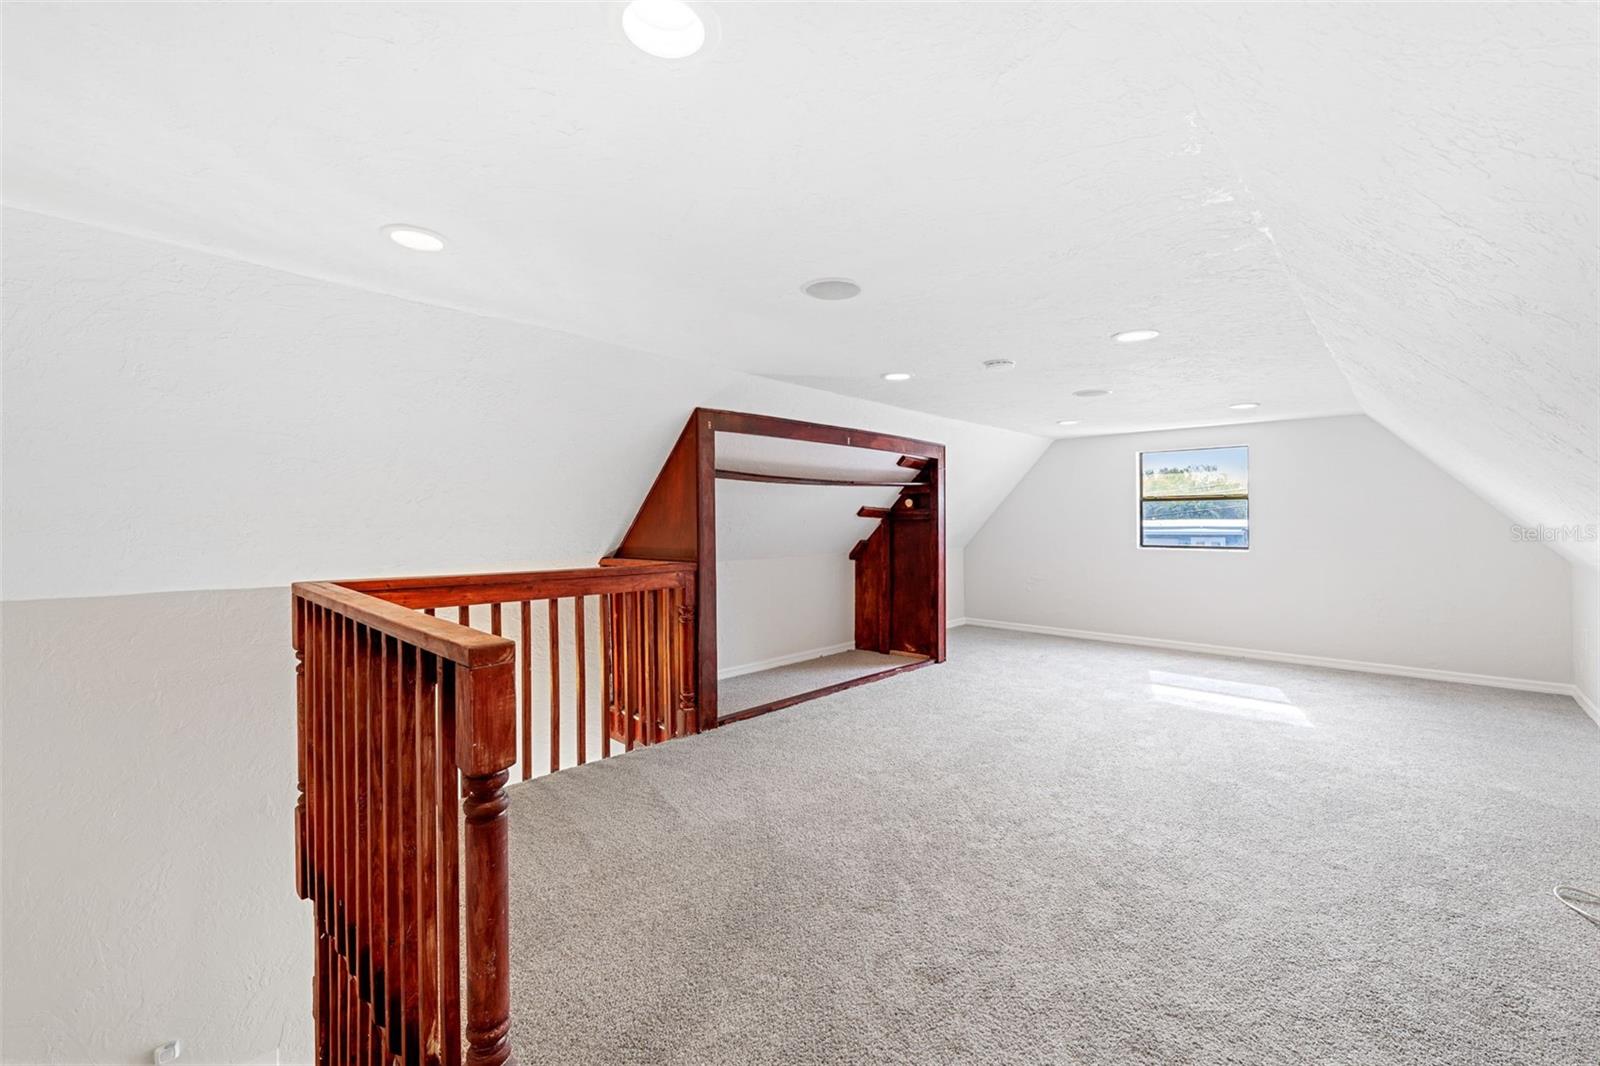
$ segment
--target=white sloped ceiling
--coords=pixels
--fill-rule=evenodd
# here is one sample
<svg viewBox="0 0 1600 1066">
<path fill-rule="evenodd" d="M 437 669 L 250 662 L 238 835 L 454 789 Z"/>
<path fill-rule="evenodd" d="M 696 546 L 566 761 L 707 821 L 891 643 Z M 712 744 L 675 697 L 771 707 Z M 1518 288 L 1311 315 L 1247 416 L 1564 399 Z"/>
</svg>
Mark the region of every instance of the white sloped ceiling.
<svg viewBox="0 0 1600 1066">
<path fill-rule="evenodd" d="M 1366 412 L 1521 523 L 1559 527 L 1600 522 L 1600 340 L 1596 330 L 1597 138 L 1596 16 L 1592 5 L 1447 5 L 1398 5 L 1265 6 L 1207 11 L 1207 31 L 1191 44 L 1204 120 L 1247 181 L 1307 314 Z M 1600 544 L 1564 536 L 1551 546 L 1591 563 L 1600 557 Z"/>
<path fill-rule="evenodd" d="M 1589 4 L 705 4 L 717 43 L 688 63 L 663 64 L 631 48 L 616 29 L 616 4 L 43 5 L 5 9 L 5 198 L 14 206 L 169 240 L 279 268 L 968 421 L 1043 435 L 1068 436 L 1366 411 L 1520 523 L 1600 522 L 1596 308 L 1596 10 Z M 433 258 L 398 252 L 377 230 L 396 220 L 442 230 L 451 246 Z M 800 294 L 805 280 L 847 274 L 863 285 L 856 300 L 824 304 Z M 1113 344 L 1111 333 L 1146 326 L 1163 332 L 1149 344 Z M 1600 559 L 1600 544 L 1557 542 L 1572 558 Z M 979 368 L 997 357 L 1016 362 L 1005 374 Z"/>
</svg>

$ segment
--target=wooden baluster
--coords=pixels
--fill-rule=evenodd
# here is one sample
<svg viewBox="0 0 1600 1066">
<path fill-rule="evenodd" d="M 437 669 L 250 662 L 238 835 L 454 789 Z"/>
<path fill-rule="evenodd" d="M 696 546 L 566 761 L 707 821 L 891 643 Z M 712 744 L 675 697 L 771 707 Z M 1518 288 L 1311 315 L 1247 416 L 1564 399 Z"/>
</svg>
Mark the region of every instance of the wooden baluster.
<svg viewBox="0 0 1600 1066">
<path fill-rule="evenodd" d="M 641 610 L 642 616 L 641 637 L 643 649 L 641 660 L 641 683 L 644 696 L 643 709 L 647 713 L 649 744 L 660 741 L 660 701 L 656 683 L 657 639 L 657 605 L 658 597 L 654 591 L 641 592 Z"/>
<path fill-rule="evenodd" d="M 518 652 L 520 657 L 521 736 L 522 743 L 521 770 L 522 781 L 532 777 L 533 756 L 531 665 L 531 602 L 523 599 L 520 603 L 520 639 Z"/>
<path fill-rule="evenodd" d="M 458 763 L 465 778 L 466 917 L 467 937 L 467 1066 L 500 1066 L 510 1058 L 509 886 L 506 782 L 509 768 L 516 756 L 514 680 L 510 661 L 458 672 Z"/>
<path fill-rule="evenodd" d="M 672 668 L 674 677 L 675 699 L 680 710 L 681 735 L 690 735 L 693 731 L 694 711 L 689 697 L 690 689 L 687 684 L 683 668 L 684 654 L 689 626 L 686 590 L 678 587 L 674 594 Z"/>
<path fill-rule="evenodd" d="M 355 858 L 358 874 L 357 892 L 361 912 L 362 992 L 363 1001 L 360 1062 L 372 1064 L 379 1055 L 380 1033 L 376 1026 L 379 983 L 379 938 L 381 934 L 381 907 L 375 908 L 376 855 L 380 837 L 378 820 L 380 779 L 376 771 L 377 727 L 378 723 L 375 663 L 376 644 L 381 634 L 364 625 L 360 631 L 358 673 L 361 696 L 358 708 L 361 722 L 361 746 L 357 753 L 358 769 L 362 782 L 362 831 L 359 852 Z"/>
<path fill-rule="evenodd" d="M 360 982 L 359 911 L 356 898 L 358 859 L 360 855 L 358 820 L 360 816 L 357 765 L 359 718 L 359 694 L 356 652 L 357 625 L 354 619 L 347 619 L 344 631 L 343 669 L 345 680 L 345 749 L 343 754 L 346 786 L 344 849 L 341 859 L 342 898 L 344 911 L 347 1012 L 347 1054 L 359 1058 L 360 1011 L 361 1007 Z"/>
<path fill-rule="evenodd" d="M 614 663 L 611 620 L 613 608 L 611 595 L 601 595 L 598 599 L 602 665 L 601 692 L 601 758 L 608 758 L 611 753 L 611 740 L 614 720 L 613 689 Z"/>
<path fill-rule="evenodd" d="M 644 674 L 644 593 L 638 592 L 632 594 L 632 616 L 630 622 L 630 674 L 631 702 L 634 713 L 637 744 L 648 744 L 650 740 L 647 725 L 646 695 L 643 682 Z"/>
<path fill-rule="evenodd" d="M 669 589 L 657 590 L 654 596 L 657 622 L 656 685 L 662 725 L 663 739 L 670 739 L 676 736 L 676 698 L 671 686 L 672 663 L 669 651 L 673 629 L 671 617 L 671 594 Z"/>
<path fill-rule="evenodd" d="M 313 999 L 314 1045 L 315 1062 L 320 1066 L 330 1066 L 332 1060 L 329 1037 L 330 1021 L 327 1005 L 329 1000 L 328 987 L 330 968 L 328 956 L 327 938 L 319 933 L 316 937 L 314 953 Z"/>
<path fill-rule="evenodd" d="M 417 875 L 419 1000 L 418 1027 L 422 1062 L 437 1061 L 442 1039 L 438 1026 L 438 895 L 436 861 L 437 842 L 440 832 L 438 813 L 438 773 L 436 755 L 437 738 L 433 659 L 417 649 L 416 671 L 420 697 L 417 713 Z"/>
<path fill-rule="evenodd" d="M 369 917 L 365 906 L 367 899 L 368 850 L 367 819 L 369 808 L 367 793 L 367 753 L 369 745 L 366 708 L 365 660 L 364 651 L 368 634 L 365 626 L 353 623 L 351 637 L 352 721 L 351 778 L 353 786 L 353 849 L 349 859 L 349 904 L 353 937 L 351 962 L 355 989 L 354 1032 L 356 1061 L 361 1062 L 369 1058 L 368 1027 L 365 1023 L 366 1006 L 370 998 Z"/>
<path fill-rule="evenodd" d="M 656 740 L 653 727 L 654 710 L 652 706 L 649 680 L 650 646 L 649 600 L 650 594 L 645 590 L 636 593 L 637 602 L 636 639 L 638 650 L 635 673 L 638 698 L 640 740 L 645 745 L 653 744 Z"/>
<path fill-rule="evenodd" d="M 381 1040 L 385 1009 L 385 946 L 387 937 L 385 879 L 387 864 L 386 810 L 384 784 L 385 779 L 382 651 L 385 639 L 381 633 L 370 631 L 365 650 L 364 672 L 366 693 L 368 784 L 368 839 L 365 852 L 368 871 L 366 887 L 366 912 L 370 928 L 366 938 L 370 963 L 369 999 L 373 1038 L 366 1061 L 383 1054 Z"/>
<path fill-rule="evenodd" d="M 406 1062 L 417 1061 L 419 986 L 418 961 L 415 946 L 419 931 L 417 904 L 419 895 L 416 859 L 418 848 L 417 830 L 418 785 L 417 722 L 421 685 L 414 648 L 402 644 L 399 657 L 400 815 L 400 943 L 403 948 L 400 961 L 402 985 L 400 1025 L 403 1042 L 401 1057 Z"/>
<path fill-rule="evenodd" d="M 320 608 L 318 612 L 316 667 L 317 709 L 316 735 L 317 739 L 317 890 L 316 916 L 320 933 L 325 937 L 329 930 L 327 915 L 327 875 L 331 853 L 328 835 L 330 802 L 328 794 L 330 733 L 328 724 L 330 700 L 328 687 L 330 679 L 329 663 L 330 653 L 329 620 L 331 612 Z M 331 1024 L 331 1018 L 325 1016 L 325 1024 Z"/>
<path fill-rule="evenodd" d="M 470 627 L 471 623 L 470 618 L 470 605 L 461 605 L 457 611 L 458 619 L 458 624 Z"/>
<path fill-rule="evenodd" d="M 586 763 L 586 741 L 587 731 L 586 710 L 585 601 L 583 595 L 574 597 L 576 685 L 576 753 L 578 766 Z"/>
<path fill-rule="evenodd" d="M 324 628 L 325 657 L 324 662 L 324 731 L 325 743 L 324 770 L 327 789 L 325 804 L 325 861 L 322 876 L 324 934 L 328 968 L 326 989 L 329 1056 L 336 1062 L 342 1061 L 341 1023 L 342 996 L 338 960 L 338 817 L 339 789 L 338 762 L 338 615 L 329 611 Z"/>
<path fill-rule="evenodd" d="M 561 717 L 560 690 L 559 615 L 557 597 L 547 600 L 548 608 L 548 627 L 550 684 L 549 688 L 550 704 L 550 772 L 554 773 L 560 770 L 560 721 Z"/>
<path fill-rule="evenodd" d="M 674 587 L 665 590 L 666 604 L 664 616 L 667 632 L 663 647 L 666 671 L 666 684 L 672 723 L 672 736 L 679 737 L 688 734 L 688 713 L 683 701 L 683 691 L 680 664 L 683 627 L 682 589 Z"/>
<path fill-rule="evenodd" d="M 698 719 L 693 690 L 694 686 L 692 660 L 694 614 L 691 602 L 691 589 L 686 586 L 678 590 L 677 624 L 675 628 L 675 668 L 677 672 L 678 699 L 682 712 L 684 734 L 691 735 L 698 732 Z"/>
<path fill-rule="evenodd" d="M 297 792 L 294 816 L 295 848 L 295 878 L 297 894 L 303 899 L 309 898 L 305 877 L 308 865 L 306 853 L 305 796 L 307 784 L 306 762 L 307 758 L 304 630 L 305 602 L 296 596 L 292 603 L 292 645 L 295 655 Z"/>
<path fill-rule="evenodd" d="M 654 683 L 655 665 L 655 596 L 653 591 L 640 591 L 640 629 L 641 651 L 640 665 L 641 707 L 641 729 L 648 738 L 647 743 L 656 743 L 659 739 L 658 710 Z"/>
<path fill-rule="evenodd" d="M 664 618 L 666 629 L 666 635 L 663 645 L 664 651 L 665 683 L 671 722 L 670 731 L 674 738 L 683 736 L 686 732 L 684 710 L 682 706 L 679 685 L 678 653 L 681 628 L 679 621 L 681 610 L 679 590 L 675 588 L 665 590 Z"/>
<path fill-rule="evenodd" d="M 634 614 L 635 593 L 623 593 L 621 597 L 619 644 L 619 706 L 624 716 L 625 751 L 630 752 L 634 749 L 636 738 L 634 646 L 635 635 Z"/>
<path fill-rule="evenodd" d="M 436 616 L 436 612 L 434 607 L 427 607 L 422 610 L 424 610 L 424 614 L 430 617 Z"/>
<path fill-rule="evenodd" d="M 502 604 L 497 602 L 491 605 L 491 634 L 497 636 L 502 635 Z"/>
<path fill-rule="evenodd" d="M 311 859 L 307 875 L 312 898 L 315 929 L 313 999 L 315 1057 L 319 1066 L 328 1062 L 327 1033 L 325 939 L 322 935 L 323 894 L 321 884 L 323 865 L 322 819 L 323 789 L 322 693 L 321 688 L 324 651 L 322 645 L 322 607 L 311 604 L 308 608 L 306 639 L 307 652 L 308 778 L 308 846 Z"/>
<path fill-rule="evenodd" d="M 351 1059 L 349 1044 L 349 999 L 346 961 L 348 957 L 348 918 L 345 882 L 349 851 L 348 826 L 349 785 L 347 769 L 349 716 L 347 652 L 348 619 L 337 615 L 333 632 L 334 652 L 334 765 L 333 770 L 335 805 L 334 814 L 334 863 L 332 868 L 333 934 L 336 960 L 339 964 L 335 988 L 337 1003 L 335 1014 L 335 1051 L 338 1062 Z"/>
<path fill-rule="evenodd" d="M 459 795 L 461 787 L 457 771 L 456 664 L 443 661 L 439 675 L 439 714 L 437 799 L 439 806 L 439 869 L 438 894 L 441 1012 L 442 1066 L 459 1066 L 462 1042 L 461 1037 L 460 997 L 461 984 L 459 942 L 461 911 L 458 864 L 460 813 Z"/>
<path fill-rule="evenodd" d="M 403 1052 L 401 1006 L 403 990 L 400 877 L 403 866 L 399 827 L 402 817 L 402 796 L 400 776 L 401 748 L 399 728 L 399 642 L 386 637 L 383 642 L 383 724 L 385 780 L 385 865 L 385 1054 L 391 1057 Z"/>
<path fill-rule="evenodd" d="M 315 642 L 317 606 L 301 600 L 299 637 L 302 657 L 300 690 L 303 713 L 301 740 L 304 764 L 304 828 L 303 833 L 304 865 L 302 881 L 305 898 L 312 901 L 315 909 L 316 831 L 316 698 L 315 684 L 317 661 Z"/>
<path fill-rule="evenodd" d="M 621 594 L 622 602 L 618 635 L 620 660 L 619 681 L 620 690 L 619 705 L 626 717 L 625 730 L 625 750 L 631 752 L 638 741 L 635 710 L 635 646 L 636 628 L 634 621 L 636 594 L 630 592 Z"/>
</svg>

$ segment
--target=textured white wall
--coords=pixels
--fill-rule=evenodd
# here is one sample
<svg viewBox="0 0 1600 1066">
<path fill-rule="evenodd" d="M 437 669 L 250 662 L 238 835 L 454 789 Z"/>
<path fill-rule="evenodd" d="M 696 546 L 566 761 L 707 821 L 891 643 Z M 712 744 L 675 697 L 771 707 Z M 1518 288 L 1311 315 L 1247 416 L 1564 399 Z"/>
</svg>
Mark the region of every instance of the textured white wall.
<svg viewBox="0 0 1600 1066">
<path fill-rule="evenodd" d="M 956 550 L 1045 448 L 1043 439 L 961 423 L 706 366 L 662 360 L 567 335 L 384 296 L 10 209 L 4 214 L 3 653 L 3 1027 L 0 1055 L 7 1062 L 147 1062 L 153 1045 L 180 1036 L 189 1062 L 295 1062 L 309 1057 L 309 909 L 293 897 L 291 824 L 295 771 L 287 585 L 293 579 L 591 563 L 616 543 L 693 406 L 718 406 L 879 429 L 946 442 L 953 459 L 949 531 Z"/>
<path fill-rule="evenodd" d="M 971 617 L 1097 632 L 1553 682 L 1567 682 L 1571 673 L 1569 564 L 1542 544 L 1514 540 L 1511 521 L 1365 416 L 1346 417 L 1083 439 L 1056 443 L 995 513 L 965 552 L 967 612 Z M 1250 446 L 1251 548 L 1246 552 L 1137 548 L 1137 453 L 1142 450 L 1235 444 Z"/>
<path fill-rule="evenodd" d="M 943 442 L 950 452 L 949 538 L 961 547 L 1046 445 L 1037 437 L 964 423 L 694 363 L 660 359 L 564 334 L 356 290 L 11 209 L 5 213 L 3 586 L 6 599 L 280 585 L 296 579 L 589 563 L 616 544 L 693 406 L 717 406 L 870 428 Z"/>
<path fill-rule="evenodd" d="M 843 552 L 772 559 L 726 560 L 720 562 L 717 587 L 719 671 L 725 674 L 756 663 L 854 642 L 854 565 Z"/>
<path fill-rule="evenodd" d="M 272 589 L 6 603 L 0 611 L 4 746 L 0 746 L 0 817 L 4 826 L 3 898 L 0 903 L 3 1056 L 7 1062 L 149 1063 L 151 1048 L 174 1037 L 184 1040 L 184 1062 L 307 1062 L 310 1056 L 311 911 L 294 892 L 292 820 L 295 768 L 293 655 L 288 640 L 286 590 Z"/>
</svg>

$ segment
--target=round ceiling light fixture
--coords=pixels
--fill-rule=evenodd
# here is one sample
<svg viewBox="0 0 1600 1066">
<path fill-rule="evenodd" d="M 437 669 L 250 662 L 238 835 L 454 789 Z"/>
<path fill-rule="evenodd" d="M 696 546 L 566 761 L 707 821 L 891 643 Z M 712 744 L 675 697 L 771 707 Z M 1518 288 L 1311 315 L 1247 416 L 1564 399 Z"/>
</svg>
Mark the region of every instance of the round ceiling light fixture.
<svg viewBox="0 0 1600 1066">
<path fill-rule="evenodd" d="M 982 365 L 985 370 L 1002 372 L 1011 370 L 1015 368 L 1016 364 L 1013 360 L 1001 358 L 982 361 Z"/>
<path fill-rule="evenodd" d="M 692 6 L 682 0 L 631 0 L 623 10 L 621 18 L 622 29 L 629 41 L 649 55 L 670 60 L 687 58 L 700 50 L 707 40 L 706 24 Z"/>
<path fill-rule="evenodd" d="M 900 382 L 912 379 L 912 374 L 905 372 L 889 372 L 881 375 L 883 380 L 893 382 Z"/>
<path fill-rule="evenodd" d="M 1105 389 L 1089 388 L 1075 391 L 1071 394 L 1076 397 L 1087 398 L 1100 397 L 1110 395 L 1112 391 Z"/>
<path fill-rule="evenodd" d="M 1076 425 L 1080 423 L 1080 420 L 1070 419 L 1065 419 L 1056 421 L 1056 425 L 1063 427 L 1068 427 Z"/>
<path fill-rule="evenodd" d="M 381 227 L 381 232 L 396 244 L 409 250 L 423 252 L 437 252 L 445 249 L 445 241 L 442 235 L 424 228 L 408 224 L 391 224 Z"/>
<path fill-rule="evenodd" d="M 1159 331 L 1152 329 L 1135 329 L 1116 333 L 1111 336 L 1113 340 L 1120 343 L 1134 343 L 1151 340 L 1160 336 Z"/>
<path fill-rule="evenodd" d="M 1228 405 L 1231 410 L 1250 410 L 1258 408 L 1261 405 L 1257 402 L 1249 401 L 1247 402 L 1241 402 Z"/>
<path fill-rule="evenodd" d="M 861 286 L 850 279 L 838 277 L 815 279 L 802 286 L 802 291 L 816 299 L 828 301 L 848 300 L 860 294 Z"/>
</svg>

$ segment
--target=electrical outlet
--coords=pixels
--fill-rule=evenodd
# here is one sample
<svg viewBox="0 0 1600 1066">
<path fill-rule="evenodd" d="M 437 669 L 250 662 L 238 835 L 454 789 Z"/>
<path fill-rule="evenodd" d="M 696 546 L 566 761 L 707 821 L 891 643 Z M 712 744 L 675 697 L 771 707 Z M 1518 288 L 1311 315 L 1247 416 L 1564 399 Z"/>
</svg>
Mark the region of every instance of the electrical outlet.
<svg viewBox="0 0 1600 1066">
<path fill-rule="evenodd" d="M 152 1060 L 155 1066 L 167 1066 L 177 1061 L 181 1053 L 181 1040 L 172 1040 L 153 1049 Z"/>
</svg>

